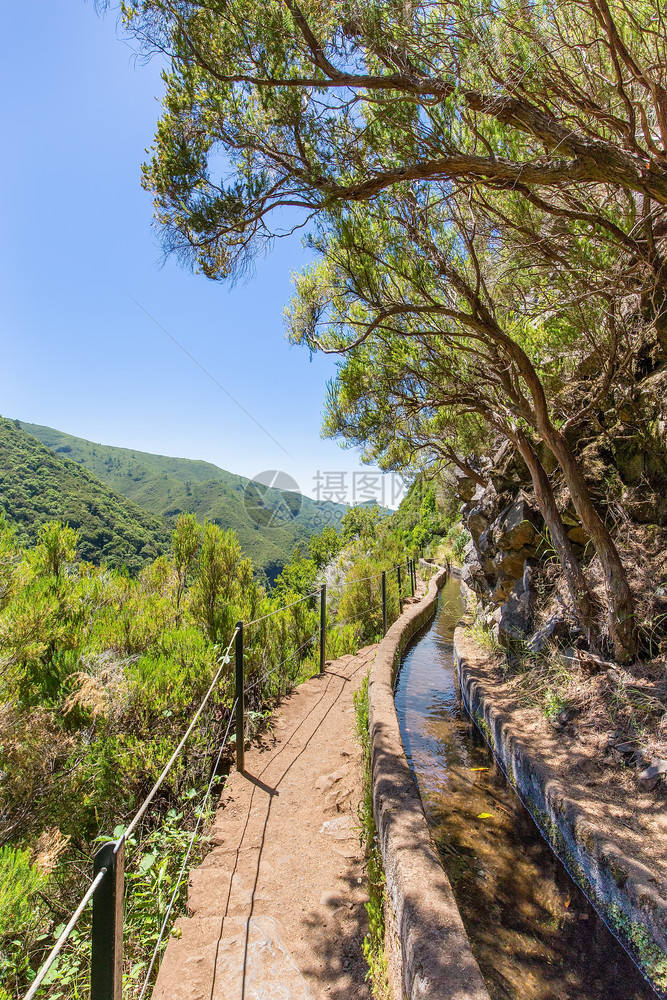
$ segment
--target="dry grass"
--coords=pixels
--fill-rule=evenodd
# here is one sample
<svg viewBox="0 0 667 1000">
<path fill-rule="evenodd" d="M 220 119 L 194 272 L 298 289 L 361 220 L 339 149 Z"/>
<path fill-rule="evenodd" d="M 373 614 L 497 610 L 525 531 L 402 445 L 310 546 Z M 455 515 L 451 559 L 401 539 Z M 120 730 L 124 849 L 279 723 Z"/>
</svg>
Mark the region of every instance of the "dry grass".
<svg viewBox="0 0 667 1000">
<path fill-rule="evenodd" d="M 539 708 L 548 719 L 555 720 L 561 711 L 569 709 L 575 715 L 577 728 L 588 728 L 598 733 L 616 732 L 623 738 L 636 741 L 636 749 L 648 758 L 667 757 L 667 661 L 663 659 L 637 663 L 627 668 L 616 666 L 594 673 L 587 669 L 586 661 L 570 660 L 553 647 L 539 654 L 525 654 L 516 660 L 513 668 L 507 667 L 507 679 L 521 707 Z"/>
</svg>

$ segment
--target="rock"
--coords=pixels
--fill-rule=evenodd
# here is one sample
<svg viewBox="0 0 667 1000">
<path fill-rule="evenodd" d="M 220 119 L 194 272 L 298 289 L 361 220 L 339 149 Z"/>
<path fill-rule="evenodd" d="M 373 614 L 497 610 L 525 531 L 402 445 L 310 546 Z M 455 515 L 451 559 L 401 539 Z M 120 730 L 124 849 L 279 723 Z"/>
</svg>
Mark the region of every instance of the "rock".
<svg viewBox="0 0 667 1000">
<path fill-rule="evenodd" d="M 485 575 L 489 581 L 494 580 L 497 575 L 495 561 L 491 558 L 485 558 L 482 563 L 482 568 Z"/>
<path fill-rule="evenodd" d="M 453 470 L 455 482 L 455 489 L 460 499 L 467 502 L 472 500 L 479 485 L 473 478 L 469 476 L 462 470 L 457 467 Z"/>
<path fill-rule="evenodd" d="M 517 582 L 506 600 L 501 606 L 499 623 L 500 631 L 510 637 L 524 637 L 529 628 L 532 615 L 531 592 L 523 589 L 523 579 Z"/>
<path fill-rule="evenodd" d="M 502 614 L 502 608 L 498 607 L 492 612 L 485 614 L 485 620 L 486 624 L 490 627 L 494 625 L 498 625 L 500 622 Z"/>
<path fill-rule="evenodd" d="M 486 590 L 488 586 L 485 574 L 481 566 L 474 556 L 470 558 L 466 557 L 463 564 L 460 575 L 463 583 L 471 590 L 477 594 Z"/>
<path fill-rule="evenodd" d="M 657 785 L 660 779 L 661 775 L 667 773 L 667 760 L 661 759 L 655 759 L 647 768 L 638 775 L 638 780 L 641 787 L 645 790 L 653 790 Z"/>
<path fill-rule="evenodd" d="M 547 646 L 547 641 L 551 638 L 562 637 L 569 632 L 569 626 L 567 620 L 558 615 L 551 615 L 543 627 L 535 632 L 530 638 L 527 643 L 528 649 L 533 652 L 540 652 Z M 524 575 L 524 585 L 525 583 L 525 573 Z"/>
<path fill-rule="evenodd" d="M 470 503 L 463 505 L 461 512 L 462 517 L 476 545 L 481 535 L 488 530 L 490 524 L 497 517 L 498 498 L 492 484 L 486 488 L 477 488 Z"/>
<path fill-rule="evenodd" d="M 477 542 L 477 548 L 482 555 L 489 555 L 495 551 L 493 543 L 493 533 L 491 528 L 489 527 L 481 533 Z"/>
<path fill-rule="evenodd" d="M 523 591 L 523 579 L 525 560 L 534 554 L 534 549 L 530 548 L 524 548 L 519 550 L 500 551 L 493 561 L 495 567 L 498 573 L 516 580 L 521 578 Z"/>
<path fill-rule="evenodd" d="M 634 756 L 637 751 L 636 742 L 635 740 L 629 740 L 629 741 L 618 743 L 614 746 L 616 750 L 625 756 Z"/>
<path fill-rule="evenodd" d="M 490 595 L 491 602 L 497 605 L 503 604 L 507 601 L 511 594 L 514 582 L 512 579 L 499 578 Z"/>
<path fill-rule="evenodd" d="M 489 525 L 489 521 L 475 508 L 468 517 L 467 522 L 467 527 L 475 543 L 478 543 L 481 535 L 485 532 Z"/>
<path fill-rule="evenodd" d="M 630 517 L 635 521 L 641 524 L 665 523 L 665 505 L 664 500 L 653 494 L 651 498 L 644 498 L 640 500 L 630 499 L 624 500 L 624 507 Z"/>
<path fill-rule="evenodd" d="M 587 545 L 590 540 L 589 536 L 586 533 L 578 524 L 567 531 L 567 537 L 576 544 L 583 546 Z"/>
<path fill-rule="evenodd" d="M 612 452 L 614 456 L 614 463 L 624 484 L 631 486 L 637 486 L 643 481 L 645 469 L 645 450 L 640 439 L 633 436 L 625 435 L 621 437 L 614 437 L 611 442 Z"/>
<path fill-rule="evenodd" d="M 519 550 L 531 544 L 537 540 L 538 534 L 534 521 L 536 515 L 525 500 L 520 499 L 515 501 L 503 510 L 494 525 L 493 532 L 494 542 L 499 549 L 506 550 L 514 549 Z"/>
</svg>

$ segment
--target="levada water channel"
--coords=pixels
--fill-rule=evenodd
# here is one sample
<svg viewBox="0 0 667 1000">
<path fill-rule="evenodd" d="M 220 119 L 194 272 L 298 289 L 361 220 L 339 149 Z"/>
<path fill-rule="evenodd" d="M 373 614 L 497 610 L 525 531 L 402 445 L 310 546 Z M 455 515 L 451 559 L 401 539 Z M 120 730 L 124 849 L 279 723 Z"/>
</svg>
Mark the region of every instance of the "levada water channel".
<svg viewBox="0 0 667 1000">
<path fill-rule="evenodd" d="M 420 792 L 427 820 L 459 907 L 466 930 L 492 1000 L 655 1000 L 656 995 L 543 839 L 461 703 L 453 659 L 453 632 L 462 611 L 459 582 L 451 578 L 443 587 L 435 620 L 413 640 L 404 655 L 394 695 L 404 746 Z"/>
</svg>

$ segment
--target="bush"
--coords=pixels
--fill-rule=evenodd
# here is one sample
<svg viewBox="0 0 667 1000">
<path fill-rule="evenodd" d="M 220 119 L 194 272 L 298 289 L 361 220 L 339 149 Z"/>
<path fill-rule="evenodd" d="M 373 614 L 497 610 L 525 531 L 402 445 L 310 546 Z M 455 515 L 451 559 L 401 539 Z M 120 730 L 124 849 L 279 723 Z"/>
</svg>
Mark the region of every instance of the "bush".
<svg viewBox="0 0 667 1000">
<path fill-rule="evenodd" d="M 37 894 L 46 884 L 48 877 L 30 862 L 31 855 L 29 850 L 14 849 L 8 845 L 0 849 L 0 939 L 27 934 L 32 931 L 38 918 L 36 900 Z"/>
</svg>

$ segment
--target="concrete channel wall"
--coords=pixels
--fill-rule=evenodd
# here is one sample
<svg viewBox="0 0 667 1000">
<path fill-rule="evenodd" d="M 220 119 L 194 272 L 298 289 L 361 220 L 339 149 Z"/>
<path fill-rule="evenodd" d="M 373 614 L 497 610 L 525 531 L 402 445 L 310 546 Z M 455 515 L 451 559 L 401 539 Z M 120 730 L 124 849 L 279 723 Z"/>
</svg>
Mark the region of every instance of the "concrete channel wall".
<svg viewBox="0 0 667 1000">
<path fill-rule="evenodd" d="M 439 570 L 430 580 L 426 596 L 418 603 L 410 605 L 389 630 L 379 647 L 371 671 L 369 689 L 370 731 L 372 751 L 373 806 L 385 873 L 387 900 L 387 944 L 394 1000 L 489 1000 L 489 995 L 471 949 L 449 882 L 433 845 L 419 795 L 404 752 L 393 696 L 394 684 L 402 653 L 411 637 L 434 616 L 437 605 L 438 590 L 446 578 L 446 570 Z"/>
<path fill-rule="evenodd" d="M 531 756 L 509 714 L 495 708 L 484 680 L 491 663 L 488 656 L 459 626 L 455 634 L 454 650 L 464 701 L 510 781 L 526 805 L 543 834 L 601 915 L 632 953 L 656 989 L 667 995 L 667 902 L 656 887 L 656 881 L 649 869 L 625 854 L 597 827 L 580 803 L 573 800 L 546 761 Z"/>
</svg>

